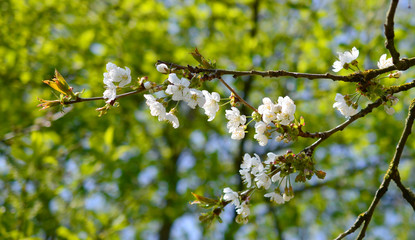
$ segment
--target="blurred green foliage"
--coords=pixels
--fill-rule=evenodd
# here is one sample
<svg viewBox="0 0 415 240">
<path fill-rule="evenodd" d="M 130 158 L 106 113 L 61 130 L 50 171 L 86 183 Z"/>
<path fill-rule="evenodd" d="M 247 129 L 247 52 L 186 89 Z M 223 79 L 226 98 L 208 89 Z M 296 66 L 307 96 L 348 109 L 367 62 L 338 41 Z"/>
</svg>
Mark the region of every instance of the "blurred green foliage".
<svg viewBox="0 0 415 240">
<path fill-rule="evenodd" d="M 372 69 L 381 55 L 385 53 L 383 27 L 388 1 L 363 1 L 302 1 L 244 0 L 240 1 L 164 0 L 157 1 L 129 0 L 82 1 L 78 0 L 1 0 L 0 5 L 0 96 L 0 138 L 0 239 L 7 239 L 233 239 L 330 239 L 351 226 L 358 214 L 367 209 L 381 181 L 400 135 L 412 93 L 400 93 L 395 115 L 389 116 L 381 108 L 336 134 L 314 153 L 319 168 L 327 172 L 326 180 L 314 180 L 308 183 L 294 185 L 295 198 L 285 205 L 275 207 L 257 193 L 252 200 L 252 216 L 247 226 L 234 223 L 233 209 L 229 208 L 223 215 L 224 223 L 213 225 L 208 229 L 197 221 L 199 210 L 188 203 L 193 200 L 191 192 L 207 196 L 219 196 L 225 186 L 242 187 L 237 172 L 243 153 L 285 152 L 288 148 L 297 153 L 312 142 L 303 139 L 292 145 L 273 143 L 261 148 L 254 140 L 252 127 L 245 141 L 232 141 L 226 130 L 223 108 L 213 122 L 207 122 L 201 110 L 192 111 L 184 106 L 180 108 L 180 128 L 176 130 L 167 124 L 158 122 L 150 115 L 141 94 L 120 100 L 120 106 L 99 119 L 94 109 L 102 106 L 103 102 L 87 102 L 68 107 L 63 114 L 57 109 L 39 111 L 37 98 L 54 99 L 54 93 L 42 80 L 51 79 L 56 67 L 76 91 L 86 90 L 82 97 L 101 96 L 104 89 L 102 81 L 106 63 L 110 61 L 131 68 L 133 79 L 147 75 L 150 80 L 161 83 L 166 77 L 156 71 L 154 65 L 158 59 L 185 65 L 196 64 L 189 53 L 197 46 L 208 59 L 215 59 L 219 68 L 243 70 L 283 70 L 319 73 L 329 72 L 338 52 L 348 50 L 355 45 L 360 51 L 359 62 Z M 296 102 L 298 116 L 305 116 L 307 131 L 325 131 L 345 121 L 332 107 L 336 92 L 346 94 L 355 92 L 355 85 L 326 80 L 245 78 L 229 79 L 229 83 L 256 107 L 264 96 L 273 98 L 288 95 Z M 393 183 L 376 211 L 367 233 L 369 239 L 415 239 L 414 214 Z M 413 10 L 401 3 L 396 18 L 396 43 L 402 56 L 413 57 L 414 29 Z M 413 187 L 415 143 L 411 137 L 404 152 L 400 169 L 404 185 Z M 225 96 L 230 93 L 217 82 L 209 82 L 204 86 Z M 403 83 L 414 75 L 414 70 L 407 70 L 398 83 Z"/>
</svg>

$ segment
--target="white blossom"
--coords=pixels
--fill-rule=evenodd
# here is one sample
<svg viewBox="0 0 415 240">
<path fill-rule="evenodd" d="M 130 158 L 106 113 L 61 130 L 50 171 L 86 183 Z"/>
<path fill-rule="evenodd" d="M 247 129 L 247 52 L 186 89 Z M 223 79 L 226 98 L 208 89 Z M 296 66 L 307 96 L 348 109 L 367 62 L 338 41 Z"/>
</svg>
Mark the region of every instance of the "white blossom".
<svg viewBox="0 0 415 240">
<path fill-rule="evenodd" d="M 218 104 L 220 100 L 220 96 L 219 94 L 215 92 L 209 93 L 208 91 L 204 90 L 202 92 L 205 97 L 205 103 L 202 108 L 204 108 L 205 112 L 205 114 L 209 117 L 208 121 L 212 121 L 215 117 L 216 113 L 219 109 L 219 104 Z"/>
<path fill-rule="evenodd" d="M 278 204 L 283 204 L 285 202 L 284 198 L 279 194 L 281 193 L 272 192 L 270 193 L 268 193 L 263 196 L 268 197 L 269 197 L 271 201 L 272 201 Z"/>
<path fill-rule="evenodd" d="M 118 85 L 119 87 L 123 87 L 131 82 L 131 77 L 130 73 L 131 73 L 130 69 L 127 67 L 123 69 L 110 62 L 108 62 L 106 66 L 107 72 L 103 73 L 104 77 L 103 81 L 105 85 L 106 90 L 104 91 L 103 96 L 104 99 L 108 99 L 105 103 L 109 103 L 112 101 L 116 98 L 116 94 L 117 86 L 113 83 L 119 83 Z"/>
<path fill-rule="evenodd" d="M 226 118 L 230 121 L 227 123 L 227 127 L 229 130 L 229 132 L 233 132 L 232 129 L 237 128 L 241 125 L 244 125 L 246 122 L 246 117 L 245 115 L 241 115 L 239 110 L 237 108 L 233 107 L 232 106 L 231 110 L 226 110 L 225 112 L 227 113 L 225 114 Z"/>
<path fill-rule="evenodd" d="M 259 156 L 256 154 L 253 155 L 255 156 L 251 158 L 252 164 L 252 168 L 251 173 L 256 176 L 261 174 L 265 169 L 261 161 Z"/>
<path fill-rule="evenodd" d="M 190 85 L 190 81 L 188 79 L 184 78 L 179 79 L 175 73 L 171 73 L 168 78 L 169 82 L 173 84 L 168 85 L 166 91 L 165 89 L 166 94 L 172 95 L 172 100 L 177 101 L 183 100 L 188 98 L 188 96 L 190 93 L 190 91 L 188 87 Z"/>
<path fill-rule="evenodd" d="M 168 69 L 167 65 L 162 63 L 163 64 L 158 64 L 156 67 L 157 71 L 164 74 L 168 73 Z"/>
<path fill-rule="evenodd" d="M 249 206 L 245 203 L 247 202 L 243 202 L 237 209 L 236 211 L 238 215 L 240 215 L 244 218 L 248 217 L 250 215 L 250 211 Z"/>
<path fill-rule="evenodd" d="M 253 161 L 254 160 L 255 162 L 255 158 L 252 158 L 249 154 L 245 153 L 245 154 L 243 157 L 243 161 L 241 165 L 240 164 L 240 168 L 239 172 L 243 180 L 247 183 L 247 188 L 251 187 L 251 173 L 250 173 Z"/>
<path fill-rule="evenodd" d="M 255 157 L 251 157 L 248 153 L 244 153 L 246 154 L 243 157 L 243 161 L 241 165 L 240 166 L 241 169 L 250 169 L 252 167 L 253 159 L 255 159 Z"/>
<path fill-rule="evenodd" d="M 244 138 L 245 136 L 245 127 L 246 126 L 242 125 L 236 128 L 231 129 L 232 131 L 231 130 L 232 136 L 231 134 L 231 139 L 238 140 L 240 140 Z"/>
<path fill-rule="evenodd" d="M 256 183 L 258 188 L 265 187 L 263 188 L 268 189 L 271 185 L 271 180 L 268 175 L 264 172 L 262 172 L 256 176 L 254 180 Z"/>
<path fill-rule="evenodd" d="M 106 65 L 107 72 L 104 75 L 104 82 L 107 86 L 108 85 L 118 82 L 119 83 L 118 85 L 119 87 L 123 87 L 131 82 L 131 70 L 127 67 L 124 69 L 110 62 Z"/>
<path fill-rule="evenodd" d="M 270 98 L 267 97 L 262 99 L 263 104 L 258 107 L 258 111 L 262 116 L 263 121 L 268 124 L 269 123 L 277 118 L 277 114 L 280 112 L 281 108 L 281 106 L 274 104 Z"/>
<path fill-rule="evenodd" d="M 232 106 L 231 110 L 226 110 L 226 115 L 225 115 L 228 120 L 227 127 L 229 131 L 229 133 L 233 133 L 232 134 L 231 138 L 237 140 L 243 139 L 245 135 L 245 128 L 244 124 L 246 123 L 246 117 L 245 115 L 241 115 L 239 110 L 237 108 L 233 107 Z"/>
<path fill-rule="evenodd" d="M 197 106 L 202 107 L 205 103 L 205 98 L 203 93 L 199 90 L 191 88 L 189 91 L 188 97 L 185 99 L 183 100 L 189 104 L 187 105 L 193 109 Z"/>
<path fill-rule="evenodd" d="M 377 64 L 378 68 L 380 69 L 389 67 L 394 65 L 392 61 L 392 58 L 390 58 L 386 59 L 387 55 L 388 54 L 383 54 L 380 58 Z"/>
<path fill-rule="evenodd" d="M 255 128 L 256 134 L 254 135 L 254 139 L 256 139 L 259 143 L 259 145 L 264 146 L 268 143 L 268 136 L 265 135 L 265 131 L 267 130 L 267 124 L 261 121 L 255 124 Z"/>
<path fill-rule="evenodd" d="M 338 52 L 339 58 L 339 60 L 335 61 L 333 64 L 333 70 L 334 72 L 338 72 L 343 68 L 345 64 L 348 64 L 354 61 L 359 55 L 359 50 L 357 50 L 354 46 L 352 50 L 353 51 L 345 51 L 344 53 Z"/>
<path fill-rule="evenodd" d="M 239 171 L 240 174 L 242 178 L 247 185 L 247 188 L 250 188 L 252 183 L 252 177 L 250 171 L 250 169 L 245 168 L 241 168 Z"/>
<path fill-rule="evenodd" d="M 159 121 L 164 121 L 166 118 L 166 110 L 164 106 L 159 102 L 156 99 L 153 95 L 148 94 L 144 94 L 144 96 L 147 100 L 146 99 L 146 104 L 149 106 L 151 115 L 153 116 L 157 116 Z"/>
<path fill-rule="evenodd" d="M 170 112 L 166 114 L 165 119 L 166 120 L 172 124 L 173 128 L 178 128 L 179 126 L 179 122 L 178 118 L 172 113 Z"/>
<path fill-rule="evenodd" d="M 281 107 L 281 112 L 277 114 L 277 118 L 280 122 L 280 124 L 284 125 L 288 125 L 290 122 L 294 120 L 294 116 L 296 108 L 296 106 L 291 98 L 287 96 L 283 98 L 281 97 L 278 98 L 278 105 L 282 106 Z"/>
<path fill-rule="evenodd" d="M 267 160 L 264 162 L 267 164 L 274 164 L 274 163 L 277 158 L 279 156 L 271 152 L 270 152 L 268 153 L 267 154 Z"/>
<path fill-rule="evenodd" d="M 358 113 L 358 110 L 352 107 L 353 106 L 348 106 L 344 98 L 344 96 L 338 93 L 337 92 L 335 99 L 336 102 L 333 104 L 333 108 L 337 108 L 341 113 L 341 114 L 347 118 Z"/>
<path fill-rule="evenodd" d="M 103 94 L 103 98 L 105 99 L 109 99 L 105 102 L 107 103 L 110 103 L 112 101 L 116 98 L 116 86 L 112 84 L 113 85 L 106 85 L 106 89 Z"/>
<path fill-rule="evenodd" d="M 285 193 L 283 193 L 283 198 L 285 202 L 287 202 L 291 200 L 294 196 L 295 195 L 289 195 Z"/>
<path fill-rule="evenodd" d="M 223 190 L 224 194 L 223 200 L 224 199 L 226 201 L 231 201 L 231 203 L 237 207 L 241 206 L 240 205 L 240 202 L 238 193 L 233 191 L 231 188 L 228 187 Z"/>
<path fill-rule="evenodd" d="M 271 181 L 273 182 L 276 182 L 282 180 L 282 178 L 280 176 L 280 172 L 279 172 L 275 174 L 271 177 Z"/>
</svg>

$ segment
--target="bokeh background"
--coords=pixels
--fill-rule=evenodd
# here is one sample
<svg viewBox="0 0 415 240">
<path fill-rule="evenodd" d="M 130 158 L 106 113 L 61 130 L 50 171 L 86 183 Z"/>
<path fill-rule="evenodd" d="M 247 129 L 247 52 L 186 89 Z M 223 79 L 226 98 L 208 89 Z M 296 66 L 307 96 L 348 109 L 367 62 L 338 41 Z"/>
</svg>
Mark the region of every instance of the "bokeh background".
<svg viewBox="0 0 415 240">
<path fill-rule="evenodd" d="M 227 130 L 223 106 L 213 122 L 209 122 L 201 109 L 195 110 L 180 105 L 179 117 L 181 128 L 175 129 L 151 116 L 142 95 L 120 99 L 120 106 L 99 118 L 95 109 L 104 105 L 103 101 L 79 103 L 63 110 L 51 109 L 39 111 L 37 97 L 54 100 L 55 94 L 42 80 L 51 79 L 56 67 L 76 91 L 84 90 L 83 97 L 103 96 L 103 75 L 107 61 L 131 68 L 133 79 L 147 75 L 149 80 L 160 83 L 167 78 L 156 71 L 155 64 L 158 59 L 185 65 L 196 63 L 189 54 L 196 46 L 206 58 L 215 59 L 219 68 L 243 70 L 283 70 L 318 73 L 330 72 L 338 51 L 350 50 L 354 45 L 360 50 L 359 63 L 362 68 L 375 68 L 378 57 L 387 52 L 384 46 L 383 25 L 389 1 L 375 0 L 330 1 L 326 0 L 301 1 L 245 0 L 238 1 L 164 0 L 151 1 L 141 0 L 1 0 L 0 5 L 0 194 L 0 239 L 305 239 L 331 239 L 351 226 L 358 215 L 367 209 L 385 173 L 403 127 L 409 103 L 414 92 L 398 93 L 399 100 L 394 116 L 388 116 L 381 107 L 326 141 L 315 153 L 317 168 L 328 172 L 325 180 L 313 180 L 303 184 L 294 184 L 295 198 L 281 207 L 271 203 L 259 191 L 252 199 L 251 216 L 248 224 L 240 225 L 234 222 L 234 210 L 230 205 L 222 215 L 223 223 L 216 223 L 208 227 L 198 222 L 198 214 L 204 210 L 189 204 L 193 199 L 191 192 L 211 197 L 220 196 L 224 187 L 242 190 L 238 169 L 244 153 L 283 153 L 289 149 L 298 152 L 313 142 L 304 139 L 292 144 L 273 142 L 262 148 L 253 139 L 254 129 L 250 126 L 248 136 L 242 141 L 231 140 Z M 285 78 L 273 79 L 255 77 L 227 78 L 227 81 L 253 105 L 258 106 L 263 97 L 291 96 L 297 105 L 297 115 L 305 118 L 307 131 L 325 131 L 346 120 L 331 107 L 336 93 L 349 94 L 355 92 L 355 85 L 324 80 L 313 80 Z M 392 183 L 375 212 L 367 234 L 368 239 L 415 239 L 415 215 Z M 415 57 L 415 22 L 413 1 L 401 1 L 396 14 L 396 45 L 402 56 Z M 404 185 L 415 187 L 414 170 L 415 143 L 413 135 L 408 141 L 399 169 Z M 223 97 L 229 96 L 229 91 L 213 80 L 204 86 L 207 90 L 220 92 Z M 381 80 L 387 85 L 404 83 L 413 79 L 414 71 L 409 70 L 397 81 Z M 361 107 L 368 101 L 361 98 Z M 248 115 L 249 109 L 241 108 Z"/>
</svg>

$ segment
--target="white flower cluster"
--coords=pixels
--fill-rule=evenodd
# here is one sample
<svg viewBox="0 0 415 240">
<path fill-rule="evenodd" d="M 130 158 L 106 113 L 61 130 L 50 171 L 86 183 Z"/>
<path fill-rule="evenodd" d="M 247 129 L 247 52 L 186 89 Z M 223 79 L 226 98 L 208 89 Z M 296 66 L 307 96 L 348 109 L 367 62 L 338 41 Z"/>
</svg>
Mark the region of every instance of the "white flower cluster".
<svg viewBox="0 0 415 240">
<path fill-rule="evenodd" d="M 343 68 L 348 68 L 348 64 L 353 63 L 358 56 L 359 52 L 354 46 L 352 50 L 353 51 L 341 53 L 339 51 L 339 60 L 334 62 L 333 67 L 333 71 L 336 72 L 340 71 Z M 338 93 L 337 92 L 335 99 L 336 102 L 333 104 L 333 108 L 337 108 L 341 113 L 343 115 L 347 118 L 355 114 L 359 111 L 349 102 L 348 104 L 344 96 Z M 388 101 L 384 103 L 384 109 L 387 114 L 391 115 L 396 111 L 392 107 L 398 102 L 398 98 L 391 96 L 387 96 Z M 377 64 L 378 68 L 381 69 L 387 68 L 393 66 L 393 58 L 387 58 L 387 54 L 382 54 Z M 399 78 L 403 72 L 397 71 L 389 74 L 388 77 L 391 78 Z"/>
<path fill-rule="evenodd" d="M 349 106 L 346 102 L 345 98 L 342 94 L 338 93 L 337 92 L 335 99 L 336 102 L 333 104 L 333 108 L 337 108 L 339 110 L 341 114 L 347 118 L 351 116 L 356 114 L 358 111 L 357 109 L 352 106 Z"/>
<path fill-rule="evenodd" d="M 223 200 L 224 199 L 225 201 L 229 201 L 235 206 L 237 214 L 243 216 L 241 217 L 245 219 L 250 215 L 250 211 L 247 201 L 242 201 L 244 202 L 240 203 L 240 198 L 239 194 L 231 189 L 231 188 L 228 187 L 223 190 L 224 194 Z"/>
<path fill-rule="evenodd" d="M 279 124 L 283 125 L 287 125 L 294 120 L 294 116 L 296 108 L 296 106 L 292 100 L 288 96 L 284 97 L 278 97 L 278 103 L 273 103 L 271 99 L 267 97 L 262 100 L 263 104 L 258 107 L 258 112 L 262 115 L 262 121 L 268 124 L 274 121 L 278 121 Z"/>
<path fill-rule="evenodd" d="M 250 188 L 252 184 L 252 174 L 253 176 L 255 181 L 258 187 L 258 188 L 263 187 L 267 190 L 269 188 L 271 184 L 271 180 L 265 172 L 265 168 L 261 161 L 259 156 L 255 153 L 253 158 L 248 154 L 246 153 L 243 158 L 243 162 L 240 166 L 241 169 L 239 171 L 241 176 L 243 180 L 246 184 L 248 188 Z"/>
<path fill-rule="evenodd" d="M 203 108 L 205 110 L 205 114 L 209 117 L 208 122 L 214 119 L 217 111 L 219 110 L 220 95 L 216 92 L 210 93 L 205 90 L 201 91 L 193 88 L 189 88 L 191 82 L 186 78 L 179 78 L 174 72 L 168 75 L 168 80 L 170 83 L 165 91 L 166 95 L 171 95 L 171 99 L 174 101 L 182 101 L 186 102 L 188 106 L 194 109 L 198 106 Z M 179 126 L 179 122 L 176 116 L 173 114 L 174 110 L 167 113 L 163 105 L 159 102 L 151 95 L 143 95 L 147 98 L 146 104 L 150 107 L 151 115 L 158 116 L 159 121 L 163 121 L 166 120 L 173 124 L 173 127 L 176 128 Z M 163 73 L 167 73 L 165 64 L 161 64 L 157 66 L 157 70 Z"/>
<path fill-rule="evenodd" d="M 145 94 L 144 96 L 147 100 L 146 99 L 146 104 L 149 106 L 151 115 L 153 116 L 157 116 L 159 121 L 166 121 L 170 122 L 173 126 L 174 128 L 178 128 L 179 126 L 179 122 L 177 117 L 171 111 L 167 113 L 165 107 L 159 102 L 157 100 L 154 96 L 149 94 Z"/>
<path fill-rule="evenodd" d="M 279 97 L 277 103 L 274 103 L 271 99 L 267 97 L 262 100 L 263 104 L 258 107 L 258 111 L 262 116 L 262 121 L 256 122 L 255 127 L 256 135 L 255 133 L 254 138 L 258 141 L 261 146 L 265 146 L 268 142 L 269 137 L 268 128 L 268 124 L 273 123 L 278 123 L 282 125 L 289 125 L 294 119 L 294 115 L 296 110 L 296 106 L 292 100 L 287 96 L 285 97 Z"/>
<path fill-rule="evenodd" d="M 232 106 L 231 110 L 226 110 L 226 114 L 225 115 L 229 122 L 227 123 L 227 127 L 229 131 L 229 133 L 232 133 L 231 138 L 237 140 L 243 139 L 245 136 L 245 130 L 246 126 L 245 125 L 246 121 L 246 117 L 245 115 L 241 115 L 239 110 L 237 108 L 233 107 Z"/>
<path fill-rule="evenodd" d="M 110 62 L 108 62 L 106 66 L 107 72 L 104 73 L 104 79 L 103 81 L 105 85 L 106 90 L 104 91 L 103 96 L 104 99 L 108 99 L 105 103 L 109 103 L 112 101 L 116 98 L 116 91 L 117 87 L 124 87 L 125 86 L 131 82 L 131 72 L 129 68 L 127 67 L 124 69 Z M 118 83 L 118 86 L 116 84 L 114 83 Z"/>
<path fill-rule="evenodd" d="M 189 88 L 190 82 L 187 78 L 183 78 L 179 79 L 175 73 L 170 73 L 168 79 L 170 83 L 165 91 L 165 93 L 172 96 L 172 100 L 177 101 L 183 101 L 187 103 L 189 107 L 193 108 L 193 109 L 197 106 L 201 107 L 205 110 L 205 114 L 209 117 L 208 122 L 214 119 L 217 111 L 220 109 L 218 104 L 220 100 L 220 96 L 217 92 L 210 93 L 205 90 L 201 91 L 193 88 Z"/>
<path fill-rule="evenodd" d="M 240 166 L 241 169 L 239 171 L 244 182 L 247 186 L 247 188 L 263 188 L 267 191 L 273 183 L 278 183 L 273 192 L 266 193 L 264 196 L 270 198 L 270 200 L 278 204 L 282 204 L 288 201 L 294 197 L 291 187 L 288 187 L 290 184 L 286 177 L 281 177 L 279 171 L 270 177 L 270 166 L 275 163 L 276 157 L 278 156 L 271 152 L 267 154 L 268 158 L 263 164 L 260 158 L 256 153 L 253 157 L 246 153 L 243 158 L 243 162 Z M 250 211 L 246 200 L 241 203 L 241 197 L 238 193 L 227 187 L 223 190 L 224 194 L 223 200 L 231 202 L 234 206 L 235 204 L 237 214 L 242 216 L 242 218 L 248 218 Z M 280 187 L 284 187 L 284 192 L 281 196 Z"/>
<path fill-rule="evenodd" d="M 271 197 L 271 201 L 274 201 L 281 204 L 292 199 L 293 195 L 288 193 L 287 181 L 287 177 L 281 177 L 279 172 L 270 177 L 269 173 L 270 167 L 275 161 L 278 156 L 271 152 L 267 154 L 267 161 L 264 162 L 265 166 L 262 164 L 260 157 L 255 153 L 253 158 L 249 154 L 245 154 L 243 158 L 243 163 L 239 166 L 241 167 L 240 172 L 242 178 L 249 189 L 251 186 L 252 176 L 254 177 L 254 181 L 258 189 L 262 187 L 267 190 L 269 189 L 272 183 L 279 182 L 278 186 L 283 186 L 285 189 L 283 196 L 281 196 L 279 188 L 280 187 L 276 188 L 274 192 L 268 193 L 263 196 L 267 197 Z M 275 200 L 280 198 L 285 201 L 275 201 Z"/>
<path fill-rule="evenodd" d="M 289 181 L 287 181 L 287 177 L 281 177 L 281 172 L 278 172 L 271 177 L 271 182 L 274 183 L 279 182 L 277 188 L 272 192 L 268 193 L 263 196 L 268 197 L 270 197 L 270 200 L 275 202 L 278 204 L 282 204 L 291 200 L 294 196 L 293 191 L 292 193 L 292 188 Z M 273 164 L 278 156 L 271 152 L 270 151 L 267 155 L 268 159 L 264 162 L 267 164 Z M 284 193 L 281 195 L 280 191 L 280 187 L 284 187 Z"/>
<path fill-rule="evenodd" d="M 344 67 L 356 60 L 359 55 L 359 50 L 357 50 L 354 46 L 351 51 L 347 51 L 343 53 L 339 52 L 338 51 L 339 59 L 333 63 L 333 70 L 334 72 L 338 72 L 342 69 L 344 68 L 346 69 L 349 67 Z"/>
<path fill-rule="evenodd" d="M 380 69 L 389 67 L 394 65 L 393 62 L 392 58 L 385 58 L 388 56 L 385 54 L 383 54 L 380 58 L 377 64 L 378 68 Z M 397 72 L 393 72 L 388 75 L 389 78 L 401 78 L 399 77 L 403 74 L 402 73 L 401 71 L 395 71 Z"/>
</svg>

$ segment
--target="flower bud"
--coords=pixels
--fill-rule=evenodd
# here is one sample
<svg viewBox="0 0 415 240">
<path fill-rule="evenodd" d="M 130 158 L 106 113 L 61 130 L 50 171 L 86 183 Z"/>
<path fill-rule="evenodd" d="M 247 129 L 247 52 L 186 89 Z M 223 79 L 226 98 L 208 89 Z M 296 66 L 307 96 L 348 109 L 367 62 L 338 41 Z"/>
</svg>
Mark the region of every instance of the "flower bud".
<svg viewBox="0 0 415 240">
<path fill-rule="evenodd" d="M 389 74 L 389 78 L 399 78 L 401 76 L 402 72 L 400 71 L 399 71 Z"/>
<path fill-rule="evenodd" d="M 326 175 L 326 173 L 324 171 L 318 170 L 319 171 L 315 171 L 315 173 L 319 179 L 324 179 Z"/>
<path fill-rule="evenodd" d="M 254 111 L 252 114 L 252 116 L 253 120 L 257 122 L 261 121 L 262 117 L 260 113 L 259 115 L 259 113 Z"/>
<path fill-rule="evenodd" d="M 166 64 L 160 64 L 156 66 L 157 71 L 161 73 L 166 74 L 169 72 L 169 69 Z"/>
<path fill-rule="evenodd" d="M 152 87 L 152 83 L 148 81 L 143 84 L 143 85 L 145 89 L 150 89 Z"/>
</svg>

